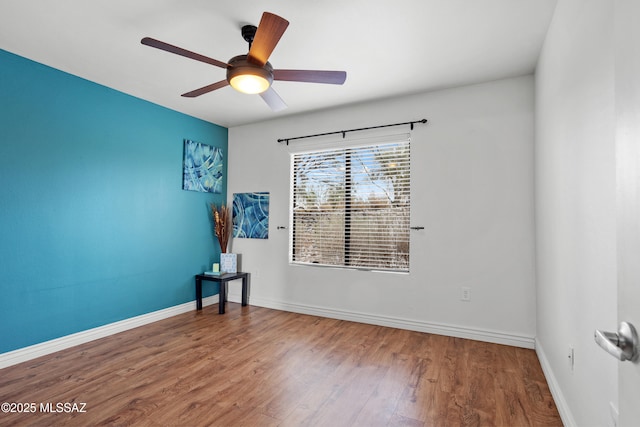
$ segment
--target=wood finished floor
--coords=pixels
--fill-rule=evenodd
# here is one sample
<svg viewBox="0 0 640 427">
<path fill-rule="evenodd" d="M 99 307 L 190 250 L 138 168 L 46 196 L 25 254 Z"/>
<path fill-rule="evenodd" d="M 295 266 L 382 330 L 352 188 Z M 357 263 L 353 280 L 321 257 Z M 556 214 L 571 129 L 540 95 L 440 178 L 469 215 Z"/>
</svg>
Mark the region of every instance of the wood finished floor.
<svg viewBox="0 0 640 427">
<path fill-rule="evenodd" d="M 200 312 L 194 311 L 0 370 L 0 402 L 37 403 L 37 413 L 0 413 L 0 425 L 61 425 L 289 426 L 562 426 L 561 421 L 534 351 L 506 346 L 278 311 L 229 303 L 225 315 L 217 315 L 217 305 L 206 307 Z M 40 404 L 64 402 L 86 403 L 85 413 L 41 413 Z"/>
</svg>

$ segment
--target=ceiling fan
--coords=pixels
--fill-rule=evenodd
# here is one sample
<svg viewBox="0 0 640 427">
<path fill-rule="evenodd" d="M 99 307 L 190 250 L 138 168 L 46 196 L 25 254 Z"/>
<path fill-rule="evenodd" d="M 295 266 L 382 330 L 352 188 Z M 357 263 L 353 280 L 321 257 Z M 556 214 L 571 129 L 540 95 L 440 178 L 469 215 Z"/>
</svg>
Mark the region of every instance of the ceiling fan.
<svg viewBox="0 0 640 427">
<path fill-rule="evenodd" d="M 339 71 L 273 69 L 268 59 L 290 23 L 280 16 L 268 12 L 264 12 L 258 27 L 251 25 L 242 26 L 242 36 L 249 44 L 249 51 L 247 55 L 241 55 L 231 58 L 227 63 L 148 37 L 141 39 L 142 44 L 226 69 L 227 73 L 226 79 L 183 94 L 182 97 L 196 97 L 230 85 L 235 89 L 243 93 L 254 94 L 259 94 L 272 110 L 279 111 L 286 108 L 286 104 L 271 86 L 273 80 L 318 83 L 342 85 L 346 79 L 346 72 Z"/>
</svg>

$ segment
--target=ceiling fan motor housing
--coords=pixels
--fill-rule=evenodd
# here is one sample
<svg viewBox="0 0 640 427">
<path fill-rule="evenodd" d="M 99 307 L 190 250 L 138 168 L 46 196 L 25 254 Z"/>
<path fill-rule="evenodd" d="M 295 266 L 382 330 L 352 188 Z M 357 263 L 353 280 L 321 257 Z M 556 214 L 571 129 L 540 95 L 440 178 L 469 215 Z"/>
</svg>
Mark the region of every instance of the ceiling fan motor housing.
<svg viewBox="0 0 640 427">
<path fill-rule="evenodd" d="M 234 78 L 245 76 L 254 76 L 262 79 L 268 83 L 260 90 L 253 92 L 244 92 L 247 93 L 259 93 L 263 92 L 269 88 L 273 81 L 273 66 L 268 61 L 264 66 L 260 66 L 252 62 L 248 59 L 248 55 L 239 55 L 229 60 L 228 62 L 230 66 L 227 69 L 227 81 L 234 87 L 238 86 L 232 82 Z"/>
</svg>

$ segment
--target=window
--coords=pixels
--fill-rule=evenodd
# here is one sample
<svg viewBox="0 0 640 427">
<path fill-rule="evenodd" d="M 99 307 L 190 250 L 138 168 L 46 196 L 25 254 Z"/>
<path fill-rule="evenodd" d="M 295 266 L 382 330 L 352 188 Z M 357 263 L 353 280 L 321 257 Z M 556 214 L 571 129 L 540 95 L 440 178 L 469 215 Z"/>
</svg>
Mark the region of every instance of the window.
<svg viewBox="0 0 640 427">
<path fill-rule="evenodd" d="M 409 271 L 410 191 L 410 142 L 406 140 L 401 142 L 385 143 L 365 146 L 292 154 L 292 221 L 291 262 L 301 264 L 312 264 L 374 270 Z"/>
</svg>

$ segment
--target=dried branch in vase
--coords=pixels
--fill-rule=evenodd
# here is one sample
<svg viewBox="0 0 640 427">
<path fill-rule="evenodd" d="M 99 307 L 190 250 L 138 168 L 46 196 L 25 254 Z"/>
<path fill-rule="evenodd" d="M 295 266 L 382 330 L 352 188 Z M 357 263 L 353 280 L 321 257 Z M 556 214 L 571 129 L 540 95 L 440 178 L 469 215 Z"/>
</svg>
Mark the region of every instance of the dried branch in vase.
<svg viewBox="0 0 640 427">
<path fill-rule="evenodd" d="M 228 244 L 230 239 L 233 226 L 232 221 L 232 213 L 231 208 L 223 204 L 219 207 L 214 204 L 211 204 L 212 215 L 214 220 L 215 229 L 215 233 L 220 245 L 221 253 L 227 253 Z"/>
</svg>

